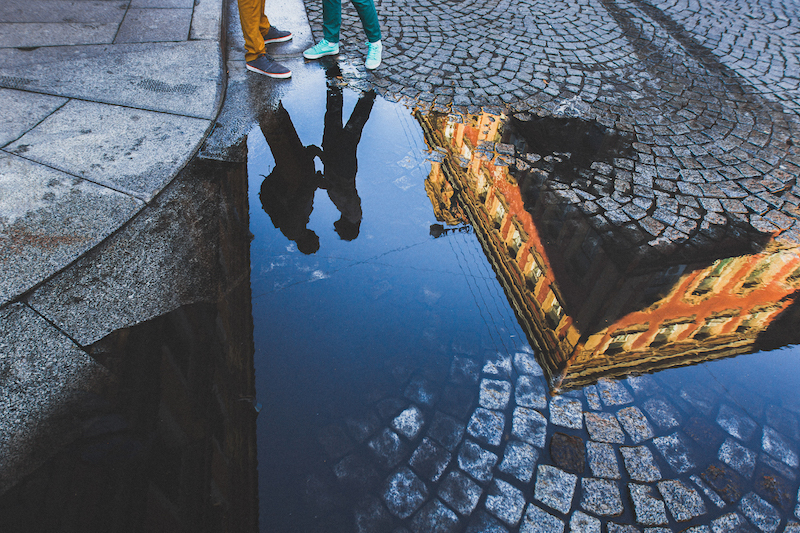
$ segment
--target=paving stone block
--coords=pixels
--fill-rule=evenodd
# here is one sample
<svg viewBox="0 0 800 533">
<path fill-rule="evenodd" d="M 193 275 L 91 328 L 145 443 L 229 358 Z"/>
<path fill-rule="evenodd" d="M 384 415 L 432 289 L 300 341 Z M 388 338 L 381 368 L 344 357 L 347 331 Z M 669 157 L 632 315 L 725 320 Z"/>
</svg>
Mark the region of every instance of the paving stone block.
<svg viewBox="0 0 800 533">
<path fill-rule="evenodd" d="M 412 405 L 404 410 L 391 421 L 391 426 L 396 432 L 410 440 L 414 440 L 422 429 L 424 422 L 424 414 L 416 405 Z"/>
<path fill-rule="evenodd" d="M 738 501 L 744 493 L 744 482 L 742 478 L 726 465 L 719 463 L 713 463 L 699 476 L 714 489 L 724 501 L 730 504 Z"/>
<path fill-rule="evenodd" d="M 498 460 L 498 456 L 491 452 L 482 448 L 477 444 L 469 440 L 465 440 L 460 450 L 458 457 L 458 461 L 459 467 L 479 482 L 486 482 L 492 478 L 492 471 Z"/>
<path fill-rule="evenodd" d="M 547 420 L 538 412 L 532 409 L 522 407 L 518 407 L 513 411 L 512 428 L 512 432 L 513 436 L 538 448 L 543 448 L 546 440 Z"/>
<path fill-rule="evenodd" d="M 800 523 L 796 522 L 789 522 L 783 532 L 784 533 L 800 533 Z"/>
<path fill-rule="evenodd" d="M 585 447 L 583 441 L 580 437 L 557 432 L 551 438 L 549 447 L 551 458 L 555 465 L 567 471 L 578 474 L 582 474 L 585 469 Z"/>
<path fill-rule="evenodd" d="M 634 510 L 637 522 L 642 525 L 651 526 L 664 525 L 668 524 L 664 502 L 654 496 L 651 487 L 647 486 L 630 483 L 629 488 L 631 499 L 634 505 Z"/>
<path fill-rule="evenodd" d="M 641 446 L 635 447 L 623 446 L 619 448 L 625 463 L 626 469 L 633 480 L 643 482 L 651 482 L 661 480 L 661 473 L 648 446 Z"/>
<path fill-rule="evenodd" d="M 448 450 L 452 452 L 457 448 L 462 439 L 466 426 L 451 416 L 436 411 L 428 428 L 427 435 L 441 444 Z"/>
<path fill-rule="evenodd" d="M 483 373 L 501 379 L 507 379 L 511 377 L 512 369 L 512 363 L 511 356 L 507 354 L 498 353 L 487 357 L 483 369 Z"/>
<path fill-rule="evenodd" d="M 538 507 L 534 503 L 530 503 L 527 508 L 520 527 L 520 533 L 564 533 L 564 522 Z"/>
<path fill-rule="evenodd" d="M 419 474 L 424 479 L 428 481 L 437 482 L 444 472 L 451 459 L 451 455 L 448 451 L 431 439 L 424 438 L 410 458 L 409 463 L 413 470 Z"/>
<path fill-rule="evenodd" d="M 676 408 L 664 398 L 660 397 L 651 398 L 644 402 L 643 406 L 648 415 L 650 415 L 650 420 L 659 428 L 663 430 L 668 430 L 682 425 L 682 417 Z"/>
<path fill-rule="evenodd" d="M 583 495 L 581 503 L 581 507 L 585 510 L 599 516 L 619 516 L 623 511 L 623 505 L 617 482 L 604 479 L 590 478 L 582 478 L 581 483 L 582 483 Z"/>
<path fill-rule="evenodd" d="M 494 479 L 488 491 L 485 504 L 487 511 L 509 526 L 513 527 L 517 525 L 522 517 L 525 506 L 525 498 L 521 490 L 506 482 L 498 479 Z"/>
<path fill-rule="evenodd" d="M 362 443 L 374 433 L 382 425 L 380 420 L 372 411 L 362 413 L 347 417 L 344 422 L 350 434 L 358 443 Z"/>
<path fill-rule="evenodd" d="M 573 513 L 570 519 L 570 532 L 581 533 L 601 533 L 601 521 L 596 518 L 586 514 L 576 509 Z"/>
<path fill-rule="evenodd" d="M 435 404 L 437 397 L 434 385 L 428 380 L 420 376 L 416 376 L 411 379 L 409 385 L 405 388 L 404 396 L 411 401 L 426 407 L 431 407 Z"/>
<path fill-rule="evenodd" d="M 539 455 L 537 449 L 526 443 L 512 440 L 506 445 L 503 456 L 503 459 L 499 466 L 499 471 L 512 475 L 516 478 L 525 483 L 530 482 Z"/>
<path fill-rule="evenodd" d="M 597 411 L 602 410 L 602 405 L 600 401 L 599 393 L 596 386 L 591 385 L 584 388 L 584 394 L 590 409 Z"/>
<path fill-rule="evenodd" d="M 569 512 L 572 502 L 577 481 L 577 476 L 548 465 L 540 465 L 537 470 L 534 494 L 535 499 L 556 510 L 565 514 Z"/>
<path fill-rule="evenodd" d="M 505 425 L 505 416 L 500 412 L 478 407 L 473 414 L 467 426 L 467 432 L 480 442 L 494 446 L 500 446 Z"/>
<path fill-rule="evenodd" d="M 589 441 L 586 446 L 587 456 L 592 474 L 596 477 L 611 479 L 621 479 L 617 458 L 613 447 L 609 444 Z"/>
<path fill-rule="evenodd" d="M 623 525 L 612 522 L 607 522 L 607 529 L 608 533 L 641 533 L 640 529 L 632 525 L 628 524 Z"/>
<path fill-rule="evenodd" d="M 455 355 L 452 360 L 450 371 L 450 380 L 454 383 L 461 385 L 473 385 L 479 381 L 481 368 L 479 362 L 471 358 Z"/>
<path fill-rule="evenodd" d="M 673 518 L 678 522 L 685 522 L 702 515 L 706 513 L 706 508 L 700 495 L 692 488 L 678 480 L 665 480 L 657 483 L 660 492 Z"/>
<path fill-rule="evenodd" d="M 657 393 L 661 389 L 651 375 L 633 375 L 628 377 L 625 381 L 637 396 L 651 396 Z"/>
<path fill-rule="evenodd" d="M 386 427 L 382 432 L 368 442 L 368 446 L 382 465 L 387 468 L 392 468 L 398 464 L 408 456 L 408 447 L 402 441 L 398 435 Z"/>
<path fill-rule="evenodd" d="M 625 441 L 625 436 L 619 423 L 613 414 L 601 412 L 602 413 L 595 413 L 585 412 L 584 416 L 587 428 L 592 440 L 602 442 L 623 444 Z"/>
<path fill-rule="evenodd" d="M 737 513 L 729 513 L 712 521 L 711 526 L 712 533 L 756 533 L 754 528 L 750 526 L 744 517 Z"/>
<path fill-rule="evenodd" d="M 632 407 L 622 408 L 617 414 L 617 417 L 624 428 L 631 438 L 634 443 L 638 443 L 651 438 L 655 435 L 647 417 L 636 407 Z"/>
<path fill-rule="evenodd" d="M 562 396 L 558 396 L 550 402 L 550 422 L 555 425 L 575 429 L 582 429 L 583 425 L 582 408 L 582 402 L 579 400 Z"/>
<path fill-rule="evenodd" d="M 780 525 L 782 519 L 780 514 L 774 507 L 754 493 L 750 492 L 741 499 L 738 507 L 741 513 L 745 515 L 759 530 L 765 533 L 775 533 Z"/>
<path fill-rule="evenodd" d="M 427 504 L 411 519 L 410 526 L 411 530 L 415 533 L 453 533 L 458 530 L 459 523 L 459 519 L 457 515 L 443 504 L 437 499 L 433 499 Z"/>
<path fill-rule="evenodd" d="M 732 439 L 728 438 L 721 446 L 718 453 L 718 458 L 746 478 L 751 478 L 754 472 L 757 455 L 754 451 L 741 445 Z"/>
<path fill-rule="evenodd" d="M 515 389 L 515 401 L 518 406 L 527 407 L 538 409 L 543 409 L 547 408 L 547 399 L 545 386 L 541 378 L 524 375 L 518 378 Z"/>
<path fill-rule="evenodd" d="M 745 442 L 749 440 L 754 434 L 757 428 L 756 423 L 747 415 L 743 411 L 724 404 L 720 408 L 716 419 L 717 423 L 729 434 Z"/>
<path fill-rule="evenodd" d="M 687 472 L 695 467 L 695 462 L 692 458 L 688 446 L 688 439 L 679 432 L 676 432 L 670 435 L 654 438 L 653 443 L 656 448 L 675 471 L 680 474 Z"/>
<path fill-rule="evenodd" d="M 486 409 L 500 410 L 504 410 L 507 406 L 510 399 L 511 384 L 507 381 L 488 379 L 483 379 L 480 384 L 479 400 L 479 404 Z"/>
<path fill-rule="evenodd" d="M 519 374 L 523 375 L 539 376 L 543 376 L 543 372 L 540 366 L 537 362 L 533 353 L 526 351 L 514 353 L 514 366 Z"/>
<path fill-rule="evenodd" d="M 719 508 L 723 508 L 726 504 L 724 500 L 710 487 L 697 475 L 691 475 L 690 478 L 695 485 L 702 491 L 711 502 Z"/>
<path fill-rule="evenodd" d="M 385 482 L 382 497 L 388 508 L 391 513 L 399 518 L 404 519 L 409 517 L 424 504 L 428 497 L 428 489 L 422 480 L 417 477 L 408 467 L 403 467 L 391 475 Z"/>
<path fill-rule="evenodd" d="M 783 462 L 789 466 L 794 468 L 798 468 L 798 455 L 796 447 L 792 445 L 788 439 L 769 426 L 763 428 L 762 439 L 762 449 L 767 453 Z"/>
<path fill-rule="evenodd" d="M 439 488 L 439 497 L 459 513 L 463 516 L 469 516 L 474 510 L 483 492 L 482 488 L 465 474 L 457 469 L 448 473 L 442 482 Z"/>
</svg>

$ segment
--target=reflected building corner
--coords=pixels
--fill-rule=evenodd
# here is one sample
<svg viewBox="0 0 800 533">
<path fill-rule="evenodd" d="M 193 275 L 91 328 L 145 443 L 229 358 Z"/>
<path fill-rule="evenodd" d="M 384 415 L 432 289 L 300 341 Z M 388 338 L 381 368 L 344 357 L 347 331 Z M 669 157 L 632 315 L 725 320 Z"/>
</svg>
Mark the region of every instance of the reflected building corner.
<svg viewBox="0 0 800 533">
<path fill-rule="evenodd" d="M 591 121 L 528 116 L 522 121 L 486 111 L 470 116 L 416 113 L 430 148 L 446 155 L 435 160 L 425 186 L 438 222 L 453 226 L 469 220 L 475 231 L 549 379 L 553 391 L 581 388 L 603 378 L 616 378 L 742 354 L 798 342 L 797 325 L 800 318 L 795 294 L 800 286 L 800 258 L 795 244 L 738 223 L 700 222 L 702 229 L 690 240 L 667 237 L 677 235 L 643 212 L 638 226 L 627 222 L 622 212 L 606 211 L 582 191 L 590 188 L 617 200 L 622 193 L 612 164 L 628 157 L 630 138 Z M 648 224 L 662 232 L 657 239 L 643 234 Z M 614 215 L 624 221 L 614 225 Z"/>
</svg>

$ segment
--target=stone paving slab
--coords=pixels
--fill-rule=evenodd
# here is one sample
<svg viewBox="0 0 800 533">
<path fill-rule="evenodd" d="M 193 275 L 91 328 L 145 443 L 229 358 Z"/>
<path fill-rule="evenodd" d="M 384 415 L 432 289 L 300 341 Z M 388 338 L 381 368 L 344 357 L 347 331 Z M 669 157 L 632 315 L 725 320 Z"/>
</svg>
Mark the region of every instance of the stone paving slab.
<svg viewBox="0 0 800 533">
<path fill-rule="evenodd" d="M 0 109 L 3 109 L 3 114 L 0 118 L 0 148 L 16 139 L 29 130 L 57 109 L 66 103 L 67 99 L 63 98 L 7 89 L 0 89 Z"/>
<path fill-rule="evenodd" d="M 213 41 L 194 41 L 161 44 L 156 48 L 149 44 L 137 44 L 43 48 L 27 51 L 13 49 L 0 51 L 0 85 L 53 95 L 207 119 L 213 119 L 217 114 L 224 90 L 218 43 Z"/>
<path fill-rule="evenodd" d="M 125 222 L 145 204 L 134 198 L 19 157 L 0 152 L 0 244 L 0 265 L 4 281 L 0 289 L 0 306 L 64 268 L 75 260 L 87 249 L 96 245 Z"/>
<path fill-rule="evenodd" d="M 25 23 L 0 23 L 0 47 L 36 47 L 45 42 L 52 46 L 66 46 L 99 44 L 112 42 L 117 32 L 119 24 L 115 22 L 98 24 L 99 23 L 79 23 L 75 22 L 63 23 L 41 23 L 37 22 Z"/>
<path fill-rule="evenodd" d="M 197 140 L 202 138 L 209 126 L 208 121 L 192 118 L 73 100 L 51 115 L 35 128 L 5 148 L 10 152 L 113 189 L 126 192 L 147 202 L 173 178 L 182 164 L 190 158 L 196 147 Z"/>
<path fill-rule="evenodd" d="M 0 375 L 4 376 L 0 388 L 0 472 L 0 493 L 4 492 L 26 474 L 41 464 L 65 444 L 79 435 L 82 421 L 92 416 L 97 407 L 99 396 L 110 379 L 110 374 L 64 335 L 59 332 L 28 307 L 22 304 L 14 304 L 0 310 Z"/>
<path fill-rule="evenodd" d="M 114 39 L 114 43 L 134 43 L 168 41 L 184 41 L 188 39 L 192 15 L 192 9 L 168 9 L 164 8 L 152 9 L 129 8 Z"/>
<path fill-rule="evenodd" d="M 83 256 L 70 268 L 62 271 L 33 292 L 28 299 L 30 305 L 82 346 L 90 345 L 114 331 L 166 313 L 182 305 L 214 298 L 207 291 L 218 274 L 219 266 L 216 258 L 208 253 L 208 243 L 219 239 L 219 206 L 212 203 L 213 193 L 179 177 L 139 216 L 89 254 Z M 187 202 L 195 194 L 201 198 Z"/>
<path fill-rule="evenodd" d="M 0 21 L 7 23 L 112 23 L 119 24 L 123 18 L 129 2 L 123 0 L 111 1 L 79 0 L 6 0 L 0 7 Z"/>
</svg>

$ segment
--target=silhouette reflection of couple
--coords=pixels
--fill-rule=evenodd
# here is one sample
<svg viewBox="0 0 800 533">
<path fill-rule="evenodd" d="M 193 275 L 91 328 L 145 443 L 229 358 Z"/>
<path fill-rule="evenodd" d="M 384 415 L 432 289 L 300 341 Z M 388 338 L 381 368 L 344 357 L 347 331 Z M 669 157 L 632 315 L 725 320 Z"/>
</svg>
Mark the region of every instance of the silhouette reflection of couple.
<svg viewBox="0 0 800 533">
<path fill-rule="evenodd" d="M 362 217 L 361 201 L 356 189 L 357 158 L 356 153 L 363 129 L 368 119 L 375 100 L 375 91 L 366 92 L 358 101 L 345 126 L 342 119 L 343 97 L 341 87 L 328 86 L 322 148 L 303 145 L 285 108 L 280 103 L 277 111 L 261 116 L 260 126 L 275 159 L 275 168 L 263 181 L 259 195 L 263 208 L 277 228 L 305 254 L 313 254 L 320 248 L 319 237 L 307 227 L 312 210 L 315 192 L 319 188 L 325 189 L 330 199 L 342 214 L 334 224 L 335 231 L 344 240 L 354 240 L 359 234 Z M 325 174 L 315 170 L 315 157 L 321 157 Z"/>
</svg>

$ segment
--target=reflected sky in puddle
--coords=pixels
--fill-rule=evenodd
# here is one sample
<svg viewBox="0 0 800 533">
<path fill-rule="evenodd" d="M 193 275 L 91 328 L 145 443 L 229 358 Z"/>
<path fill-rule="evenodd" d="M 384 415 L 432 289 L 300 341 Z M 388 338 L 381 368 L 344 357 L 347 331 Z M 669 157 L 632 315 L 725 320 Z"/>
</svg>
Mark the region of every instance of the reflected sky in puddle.
<svg viewBox="0 0 800 533">
<path fill-rule="evenodd" d="M 790 302 L 793 266 L 784 271 L 781 296 L 735 310 L 720 300 L 720 279 L 750 293 L 761 289 L 728 264 L 751 265 L 750 273 L 773 279 L 769 255 L 730 261 L 703 252 L 696 263 L 640 260 L 643 270 L 610 256 L 615 237 L 558 198 L 547 195 L 560 189 L 557 165 L 569 157 L 566 150 L 534 151 L 495 114 L 453 118 L 444 114 L 413 117 L 408 108 L 376 98 L 359 141 L 354 195 L 347 166 L 325 156 L 326 148 L 345 146 L 328 135 L 341 126 L 332 113 L 339 104 L 321 88 L 284 99 L 281 110 L 261 121 L 282 120 L 287 136 L 267 142 L 257 127 L 248 138 L 252 247 L 252 286 L 258 396 L 264 407 L 258 421 L 261 531 L 391 531 L 400 525 L 414 531 L 538 531 L 535 524 L 615 531 L 615 524 L 682 529 L 707 525 L 728 530 L 738 521 L 749 521 L 763 531 L 782 531 L 797 511 L 798 351 L 790 348 L 703 363 L 708 359 L 752 351 L 753 341 Z M 598 158 L 581 163 L 570 183 L 583 179 L 586 191 L 609 175 Z M 589 138 L 610 166 L 626 152 L 619 139 L 608 145 Z M 343 91 L 343 123 L 371 98 Z M 282 152 L 277 165 L 269 147 L 293 145 L 301 157 Z M 458 127 L 475 127 L 469 145 L 458 140 Z M 797 260 L 793 250 L 772 255 L 783 265 Z M 624 379 L 628 373 L 672 368 L 653 374 Z M 660 309 L 659 321 L 641 319 L 643 313 Z M 780 347 L 792 335 L 773 335 L 771 343 Z M 792 331 L 793 317 L 786 317 L 779 332 Z M 578 258 L 588 239 L 597 249 Z M 297 205 L 288 221 L 280 212 Z M 472 165 L 472 179 L 458 173 Z M 592 293 L 601 284 L 614 289 Z M 564 393 L 551 399 L 547 389 Z"/>
</svg>

